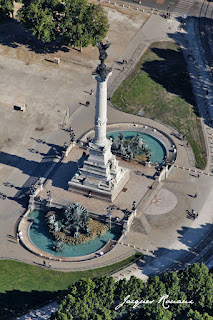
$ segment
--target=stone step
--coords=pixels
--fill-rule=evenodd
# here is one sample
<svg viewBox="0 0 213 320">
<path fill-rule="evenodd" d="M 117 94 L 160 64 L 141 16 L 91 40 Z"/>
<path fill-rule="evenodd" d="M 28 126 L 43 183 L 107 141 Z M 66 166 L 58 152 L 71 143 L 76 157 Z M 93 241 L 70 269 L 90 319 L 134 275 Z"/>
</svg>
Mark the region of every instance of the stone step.
<svg viewBox="0 0 213 320">
<path fill-rule="evenodd" d="M 149 234 L 151 232 L 152 228 L 149 223 L 145 216 L 143 215 L 142 217 L 138 218 L 134 218 L 133 222 L 130 229 L 132 231 L 145 234 Z"/>
<path fill-rule="evenodd" d="M 141 218 L 142 225 L 143 225 L 146 232 L 148 234 L 151 232 L 152 228 L 147 219 L 145 215 L 142 215 Z"/>
</svg>

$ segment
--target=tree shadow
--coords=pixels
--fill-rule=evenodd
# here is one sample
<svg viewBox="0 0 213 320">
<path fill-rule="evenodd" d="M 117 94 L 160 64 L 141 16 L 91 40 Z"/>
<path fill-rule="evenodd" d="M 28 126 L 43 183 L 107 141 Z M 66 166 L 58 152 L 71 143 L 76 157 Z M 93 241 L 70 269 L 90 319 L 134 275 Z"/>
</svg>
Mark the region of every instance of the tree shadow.
<svg viewBox="0 0 213 320">
<path fill-rule="evenodd" d="M 194 49 L 191 45 L 180 32 L 179 30 L 174 33 L 168 33 L 168 37 L 177 43 L 181 43 L 182 54 L 184 54 L 185 62 L 185 69 L 190 73 L 190 77 L 193 81 L 193 92 L 192 103 L 187 94 L 187 86 L 185 89 L 186 92 L 180 96 L 188 102 L 192 104 L 194 112 L 197 116 L 202 117 L 205 124 L 211 127 L 213 122 L 213 114 L 211 108 L 209 108 L 204 100 L 207 89 L 209 87 L 209 83 L 204 75 L 203 75 L 201 79 L 200 75 L 202 72 L 199 58 Z M 187 33 L 190 29 L 189 25 L 193 22 L 193 27 L 191 31 L 190 37 L 196 41 L 199 49 L 200 53 L 202 53 L 205 60 L 204 65 L 206 70 L 208 69 L 207 64 L 211 67 L 213 63 L 212 28 L 212 19 L 202 16 L 198 17 L 190 16 L 185 20 L 181 18 L 176 18 L 180 23 L 179 29 L 183 30 Z M 213 72 L 211 71 L 208 76 L 212 78 Z M 204 106 L 199 106 L 201 99 Z M 174 82 L 171 76 L 171 81 Z M 197 37 L 198 41 L 194 39 Z M 197 71 L 198 67 L 200 70 Z"/>
<path fill-rule="evenodd" d="M 47 291 L 34 291 L 28 292 L 17 290 L 11 290 L 4 293 L 0 293 L 0 320 L 6 320 L 15 319 L 20 316 L 30 311 L 31 310 L 35 310 L 36 308 L 44 306 L 49 303 L 53 300 L 55 300 L 61 296 L 67 294 L 69 290 L 62 290 L 53 292 Z"/>
<path fill-rule="evenodd" d="M 161 85 L 169 92 L 175 95 L 179 96 L 190 104 L 194 105 L 195 102 L 191 93 L 192 89 L 185 62 L 182 51 L 180 50 L 176 50 L 156 48 L 152 48 L 151 50 L 156 56 L 157 54 L 158 59 L 151 61 L 147 61 L 143 63 L 141 69 L 149 75 L 149 77 L 157 83 Z"/>
<path fill-rule="evenodd" d="M 30 30 L 25 29 L 17 20 L 13 19 L 4 24 L 0 25 L 0 44 L 13 48 L 17 48 L 21 46 L 24 46 L 30 50 L 38 54 L 54 53 L 59 51 L 68 52 L 71 50 L 62 43 L 62 37 L 58 37 L 58 39 L 47 43 L 43 43 L 42 41 L 35 38 Z"/>
<path fill-rule="evenodd" d="M 138 269 L 141 270 L 141 274 L 145 275 L 149 277 L 153 275 L 160 275 L 166 272 L 178 271 L 185 268 L 194 262 L 205 263 L 212 255 L 212 248 L 209 246 L 203 255 L 199 253 L 205 249 L 211 243 L 212 239 L 213 231 L 213 227 L 211 223 L 207 223 L 203 224 L 199 228 L 183 227 L 177 231 L 179 235 L 178 239 L 180 243 L 188 247 L 187 249 L 170 249 L 163 247 L 158 247 L 157 250 L 154 250 L 151 255 L 144 254 L 143 258 L 137 262 Z"/>
</svg>

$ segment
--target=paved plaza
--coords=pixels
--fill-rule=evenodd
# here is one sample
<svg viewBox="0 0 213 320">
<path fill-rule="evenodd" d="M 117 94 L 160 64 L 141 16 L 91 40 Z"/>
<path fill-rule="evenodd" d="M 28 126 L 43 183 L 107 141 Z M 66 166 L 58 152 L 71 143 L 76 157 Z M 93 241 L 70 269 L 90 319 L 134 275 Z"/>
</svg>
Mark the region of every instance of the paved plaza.
<svg viewBox="0 0 213 320">
<path fill-rule="evenodd" d="M 94 127 L 94 114 L 95 96 L 88 93 L 96 85 L 90 74 L 97 62 L 97 58 L 84 66 L 82 59 L 80 67 L 76 54 L 75 61 L 70 67 L 65 63 L 60 68 L 52 67 L 37 61 L 29 65 L 13 56 L 0 58 L 0 67 L 1 78 L 6 80 L 0 84 L 2 118 L 1 122 L 2 138 L 2 163 L 0 169 L 1 192 L 7 196 L 6 200 L 0 199 L 0 212 L 1 218 L 0 233 L 1 249 L 0 258 L 5 259 L 12 259 L 36 265 L 42 266 L 42 257 L 32 254 L 15 241 L 17 222 L 25 210 L 24 195 L 38 178 L 51 168 L 53 161 L 57 162 L 53 171 L 49 175 L 43 191 L 40 195 L 45 198 L 47 191 L 52 190 L 54 200 L 65 203 L 79 202 L 91 211 L 107 213 L 108 203 L 78 195 L 67 191 L 67 183 L 77 168 L 76 163 L 81 156 L 83 150 L 77 147 L 60 164 L 60 156 L 64 142 L 70 143 L 68 129 L 71 125 L 78 138 L 88 130 Z M 79 263 L 71 262 L 52 261 L 52 269 L 67 271 L 92 269 L 114 263 L 127 257 L 139 250 L 145 255 L 139 262 L 115 274 L 115 280 L 133 275 L 145 280 L 151 275 L 160 273 L 166 270 L 174 270 L 194 261 L 206 261 L 207 266 L 212 267 L 212 237 L 212 197 L 213 178 L 211 174 L 211 142 L 213 131 L 208 125 L 205 104 L 211 104 L 212 92 L 210 87 L 208 100 L 204 100 L 200 93 L 200 87 L 197 82 L 198 76 L 203 86 L 209 85 L 208 72 L 204 71 L 202 57 L 198 51 L 200 44 L 183 32 L 180 36 L 178 29 L 179 23 L 175 20 L 165 20 L 159 15 L 146 16 L 141 13 L 142 20 L 140 24 L 138 14 L 137 23 L 132 25 L 129 41 L 120 49 L 113 51 L 113 73 L 109 83 L 109 87 L 122 72 L 114 60 L 131 59 L 141 42 L 141 55 L 152 41 L 169 40 L 172 33 L 185 49 L 184 53 L 186 57 L 190 52 L 186 48 L 192 46 L 197 65 L 191 59 L 188 63 L 196 99 L 202 114 L 202 125 L 207 142 L 208 156 L 208 164 L 204 172 L 200 171 L 200 179 L 198 176 L 191 150 L 174 135 L 175 131 L 155 121 L 120 112 L 108 104 L 108 123 L 132 122 L 151 126 L 166 133 L 173 139 L 177 147 L 177 159 L 168 179 L 162 182 L 149 198 L 145 206 L 138 211 L 138 218 L 144 215 L 161 219 L 161 228 L 152 228 L 149 234 L 143 233 L 135 219 L 130 231 L 114 249 L 98 259 Z M 128 193 L 123 191 L 115 201 L 112 214 L 122 219 L 125 209 L 131 209 L 132 201 L 139 203 L 153 182 L 154 168 L 146 168 L 139 165 L 135 167 L 130 163 L 121 161 L 122 166 L 131 168 L 131 179 L 126 186 Z M 57 306 L 51 305 L 41 314 L 37 311 L 21 319 L 44 319 L 49 309 Z M 29 107 L 26 113 L 18 113 L 10 107 L 21 102 L 26 101 Z M 187 214 L 193 209 L 199 213 L 199 218 L 194 220 Z M 90 107 L 85 106 L 86 100 L 90 100 Z M 189 35 L 193 27 L 188 23 Z M 85 61 L 92 53 L 87 51 Z M 116 41 L 115 34 L 112 34 L 112 42 Z M 64 131 L 59 125 L 64 123 Z M 197 192 L 198 198 L 192 197 Z"/>
<path fill-rule="evenodd" d="M 28 147 L 28 141 L 31 141 L 31 146 L 26 154 L 14 156 L 5 155 L 5 169 L 15 167 L 1 188 L 1 192 L 7 195 L 7 200 L 0 199 L 1 203 L 2 218 L 4 222 L 2 226 L 0 235 L 2 243 L 1 256 L 36 263 L 40 263 L 42 259 L 27 251 L 15 242 L 8 242 L 8 236 L 14 234 L 14 227 L 20 215 L 25 209 L 21 200 L 21 196 L 16 197 L 21 191 L 24 182 L 26 185 L 25 190 L 30 187 L 31 183 L 38 179 L 38 173 L 36 173 L 40 162 L 51 149 L 55 152 L 50 153 L 49 160 L 43 170 L 50 168 L 50 164 L 57 158 L 61 151 L 61 147 L 65 141 L 69 144 L 69 132 L 65 130 L 57 130 L 51 133 L 47 133 L 43 136 L 37 131 L 41 135 L 36 137 L 30 137 L 30 131 L 25 134 L 25 142 Z M 180 223 L 187 224 L 193 223 L 186 218 L 186 209 L 190 209 L 194 200 L 191 198 L 182 199 L 183 208 L 179 208 L 177 202 L 179 198 L 188 193 L 192 194 L 198 187 L 193 183 L 196 182 L 196 173 L 195 177 L 182 169 L 174 168 L 170 176 L 171 183 L 165 187 L 161 185 L 159 190 L 149 199 L 151 205 L 147 209 L 146 214 L 152 214 L 153 210 L 163 214 L 167 209 L 173 213 L 179 210 Z M 75 162 L 78 158 L 82 150 L 75 151 L 70 154 L 71 159 L 68 158 L 57 167 L 57 172 L 53 175 L 49 179 L 42 195 L 46 196 L 45 191 L 51 189 L 56 200 L 72 201 L 75 196 L 75 201 L 82 201 L 82 204 L 89 205 L 92 210 L 100 212 L 100 208 L 105 214 L 107 205 L 93 199 L 88 200 L 86 197 L 79 199 L 79 196 L 66 191 L 67 185 L 67 181 L 71 178 L 72 172 L 72 166 L 69 161 Z M 131 57 L 135 50 L 138 44 L 145 41 L 147 45 L 154 40 L 160 39 L 164 40 L 168 39 L 168 32 L 176 32 L 178 24 L 175 20 L 168 21 L 157 15 L 153 15 L 146 22 L 141 30 L 130 42 L 119 59 Z M 159 123 L 149 119 L 139 118 L 134 115 L 126 114 L 114 109 L 109 104 L 108 109 L 108 123 L 123 122 L 134 122 L 152 126 L 162 131 L 171 136 L 177 146 L 177 159 L 176 164 L 182 168 L 184 167 L 194 169 L 193 159 L 191 156 L 190 150 L 175 137 L 171 129 Z M 132 178 L 139 182 L 141 179 L 141 188 L 136 188 L 133 182 L 130 180 L 128 189 L 129 193 L 129 199 L 124 192 L 116 201 L 116 206 L 122 209 L 114 212 L 115 215 L 123 215 L 122 210 L 126 208 L 130 209 L 133 200 L 138 201 L 146 192 L 151 184 L 153 174 L 152 169 L 145 168 L 140 167 L 132 172 Z M 90 95 L 82 90 L 80 85 L 82 93 L 76 91 L 74 95 L 84 96 L 90 99 L 90 107 L 80 106 L 68 117 L 66 125 L 72 127 L 79 138 L 84 132 L 93 127 L 95 97 Z M 149 240 L 154 230 L 147 236 L 133 229 L 123 242 L 133 247 L 124 246 L 120 245 L 119 251 L 121 256 L 125 256 L 134 252 L 134 245 L 140 249 L 151 250 L 155 249 L 155 245 Z M 100 266 L 103 259 L 104 264 L 115 259 L 120 259 L 115 249 L 113 253 L 109 253 L 109 259 L 106 257 L 100 257 Z M 61 265 L 60 262 L 55 262 L 52 267 L 57 269 L 70 270 L 77 268 L 69 264 Z M 86 87 L 89 93 L 91 78 L 91 74 L 88 70 L 83 74 L 90 79 Z M 115 80 L 120 71 L 115 69 L 116 64 L 109 85 Z M 57 119 L 53 117 L 53 122 L 57 123 Z M 67 176 L 64 180 L 59 176 Z M 52 122 L 48 122 L 48 130 L 50 130 L 49 124 Z M 175 186 L 179 183 L 179 190 Z M 53 129 L 57 129 L 54 123 Z M 174 233 L 174 239 L 178 233 Z M 158 25 L 160 28 L 154 28 Z M 131 164 L 122 164 L 131 166 Z M 90 268 L 95 266 L 91 264 Z M 142 171 L 141 175 L 137 174 Z M 27 117 L 26 113 L 23 117 Z M 29 177 L 33 174 L 34 177 Z"/>
</svg>

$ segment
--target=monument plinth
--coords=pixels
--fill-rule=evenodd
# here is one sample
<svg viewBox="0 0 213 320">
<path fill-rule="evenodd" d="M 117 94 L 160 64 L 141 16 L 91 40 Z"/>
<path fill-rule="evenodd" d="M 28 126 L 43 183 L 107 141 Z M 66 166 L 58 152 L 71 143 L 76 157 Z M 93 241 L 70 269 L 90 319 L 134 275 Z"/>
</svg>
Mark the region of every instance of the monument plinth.
<svg viewBox="0 0 213 320">
<path fill-rule="evenodd" d="M 111 68 L 107 68 L 104 62 L 107 56 L 106 49 L 110 46 L 110 42 L 104 45 L 101 42 L 98 47 L 100 53 L 99 58 L 101 62 L 93 73 L 93 77 L 97 82 L 95 116 L 95 136 L 93 140 L 89 145 L 89 158 L 83 163 L 83 167 L 78 169 L 75 175 L 69 183 L 69 191 L 92 195 L 94 197 L 98 197 L 112 202 L 118 195 L 130 178 L 128 169 L 119 166 L 115 156 L 111 152 L 111 146 L 112 142 L 106 136 L 107 114 L 107 81 L 112 73 Z"/>
</svg>

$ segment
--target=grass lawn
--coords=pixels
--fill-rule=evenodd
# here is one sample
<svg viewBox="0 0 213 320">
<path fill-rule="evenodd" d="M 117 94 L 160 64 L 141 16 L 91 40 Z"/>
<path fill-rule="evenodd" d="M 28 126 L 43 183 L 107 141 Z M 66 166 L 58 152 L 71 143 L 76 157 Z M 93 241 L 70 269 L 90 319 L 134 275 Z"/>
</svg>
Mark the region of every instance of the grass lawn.
<svg viewBox="0 0 213 320">
<path fill-rule="evenodd" d="M 48 270 L 43 268 L 9 260 L 0 260 L 0 320 L 7 320 L 15 318 L 31 309 L 35 308 L 38 306 L 47 304 L 50 300 L 57 299 L 61 294 L 63 295 L 71 284 L 82 278 L 92 278 L 103 275 L 114 273 L 119 269 L 126 266 L 141 257 L 141 253 L 136 253 L 135 255 L 117 263 L 106 267 L 87 271 L 67 272 L 63 272 Z"/>
<path fill-rule="evenodd" d="M 188 75 L 184 58 L 182 53 L 178 45 L 172 42 L 165 41 L 153 43 L 145 53 L 137 64 L 135 68 L 119 87 L 115 92 L 111 100 L 114 106 L 120 110 L 158 120 L 173 127 L 184 134 L 192 146 L 195 156 L 197 168 L 205 168 L 207 159 L 205 144 L 200 121 L 197 111 L 192 90 L 190 79 Z"/>
</svg>

